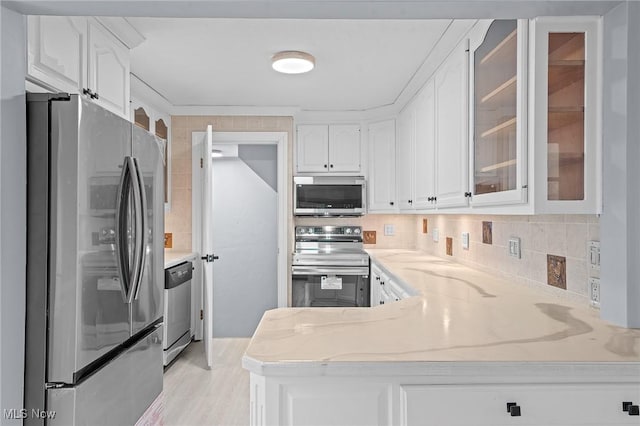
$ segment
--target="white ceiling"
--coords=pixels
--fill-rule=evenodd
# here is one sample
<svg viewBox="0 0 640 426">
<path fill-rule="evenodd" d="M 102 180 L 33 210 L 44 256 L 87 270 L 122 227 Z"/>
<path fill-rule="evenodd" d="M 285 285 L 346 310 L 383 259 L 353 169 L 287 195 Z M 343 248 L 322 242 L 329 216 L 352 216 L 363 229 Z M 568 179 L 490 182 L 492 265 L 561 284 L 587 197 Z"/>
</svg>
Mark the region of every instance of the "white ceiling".
<svg viewBox="0 0 640 426">
<path fill-rule="evenodd" d="M 423 63 L 452 20 L 391 20 L 281 19 L 206 19 L 126 18 L 147 40 L 131 51 L 131 71 L 161 94 L 173 105 L 291 107 L 307 110 L 366 110 L 394 103 Z M 316 56 L 316 69 L 303 75 L 283 75 L 272 70 L 270 59 L 273 54 L 283 50 L 303 50 Z"/>
</svg>

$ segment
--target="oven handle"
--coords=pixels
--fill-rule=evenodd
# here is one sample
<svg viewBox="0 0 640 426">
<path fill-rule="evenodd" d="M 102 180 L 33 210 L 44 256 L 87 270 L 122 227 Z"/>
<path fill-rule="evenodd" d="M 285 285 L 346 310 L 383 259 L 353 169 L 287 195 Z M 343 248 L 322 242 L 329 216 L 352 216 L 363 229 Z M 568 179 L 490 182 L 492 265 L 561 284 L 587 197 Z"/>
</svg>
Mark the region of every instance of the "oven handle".
<svg viewBox="0 0 640 426">
<path fill-rule="evenodd" d="M 305 266 L 292 266 L 292 275 L 341 275 L 364 276 L 369 276 L 369 267 L 327 267 Z"/>
</svg>

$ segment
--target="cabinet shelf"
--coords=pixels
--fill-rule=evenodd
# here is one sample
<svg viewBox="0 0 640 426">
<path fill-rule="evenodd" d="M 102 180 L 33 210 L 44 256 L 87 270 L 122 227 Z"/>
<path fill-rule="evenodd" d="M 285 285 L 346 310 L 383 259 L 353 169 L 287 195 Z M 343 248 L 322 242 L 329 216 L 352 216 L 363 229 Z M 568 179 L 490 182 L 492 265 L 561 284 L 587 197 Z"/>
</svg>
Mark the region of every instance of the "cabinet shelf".
<svg viewBox="0 0 640 426">
<path fill-rule="evenodd" d="M 566 152 L 557 154 L 557 159 L 560 166 L 575 164 L 584 162 L 584 154 L 577 152 Z"/>
<path fill-rule="evenodd" d="M 514 98 L 517 85 L 516 84 L 517 79 L 515 75 L 509 79 L 482 98 L 480 102 L 484 104 L 491 102 L 501 103 L 506 100 Z"/>
<path fill-rule="evenodd" d="M 553 131 L 572 124 L 584 124 L 584 107 L 550 107 L 548 117 L 548 128 L 549 132 Z"/>
<path fill-rule="evenodd" d="M 483 138 L 505 130 L 511 128 L 511 127 L 516 125 L 517 120 L 516 116 L 512 118 L 507 120 L 482 133 L 481 136 Z"/>
<path fill-rule="evenodd" d="M 555 61 L 549 61 L 548 76 L 548 90 L 549 94 L 554 93 L 575 83 L 584 81 L 584 70 L 585 60 L 557 60 Z"/>
<path fill-rule="evenodd" d="M 511 159 L 506 161 L 486 166 L 481 168 L 479 172 L 487 172 L 501 169 L 516 165 L 517 161 L 516 159 Z"/>
<path fill-rule="evenodd" d="M 480 62 L 481 65 L 493 59 L 494 60 L 500 58 L 511 58 L 516 49 L 517 34 L 517 30 L 518 29 L 514 30 L 494 48 L 483 57 Z"/>
</svg>

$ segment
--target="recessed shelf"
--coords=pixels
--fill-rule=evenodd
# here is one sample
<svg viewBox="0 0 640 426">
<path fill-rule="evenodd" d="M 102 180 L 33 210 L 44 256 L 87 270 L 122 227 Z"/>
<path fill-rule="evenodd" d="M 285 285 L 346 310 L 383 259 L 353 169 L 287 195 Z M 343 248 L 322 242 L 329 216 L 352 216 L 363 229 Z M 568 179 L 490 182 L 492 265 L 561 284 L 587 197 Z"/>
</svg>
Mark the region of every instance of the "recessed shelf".
<svg viewBox="0 0 640 426">
<path fill-rule="evenodd" d="M 503 57 L 512 57 L 514 53 L 509 50 L 513 49 L 514 52 L 516 48 L 517 33 L 517 29 L 513 31 L 494 48 L 481 59 L 480 63 L 481 65 L 492 59 Z"/>
<path fill-rule="evenodd" d="M 485 103 L 493 101 L 499 102 L 501 100 L 507 99 L 515 97 L 516 82 L 517 80 L 516 76 L 514 76 L 496 88 L 488 94 L 481 99 L 481 103 Z"/>
<path fill-rule="evenodd" d="M 482 133 L 481 136 L 483 138 L 499 132 L 509 128 L 516 125 L 517 120 L 515 116 L 513 118 L 501 123 L 490 129 Z"/>
<path fill-rule="evenodd" d="M 487 166 L 484 167 L 480 169 L 480 172 L 487 172 L 505 168 L 515 165 L 516 165 L 517 161 L 516 159 L 512 159 L 499 163 Z"/>
</svg>

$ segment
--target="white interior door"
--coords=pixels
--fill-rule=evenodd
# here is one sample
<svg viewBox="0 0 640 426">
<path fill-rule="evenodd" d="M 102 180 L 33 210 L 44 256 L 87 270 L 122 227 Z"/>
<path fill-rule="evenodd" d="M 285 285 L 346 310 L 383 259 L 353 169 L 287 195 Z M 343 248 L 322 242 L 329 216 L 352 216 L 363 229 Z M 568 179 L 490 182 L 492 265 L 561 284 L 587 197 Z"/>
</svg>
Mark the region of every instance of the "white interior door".
<svg viewBox="0 0 640 426">
<path fill-rule="evenodd" d="M 203 164 L 202 170 L 203 176 L 202 194 L 203 210 L 201 227 L 202 231 L 202 243 L 201 252 L 203 256 L 213 255 L 213 234 L 211 221 L 207 219 L 210 218 L 213 210 L 213 177 L 211 172 L 212 160 L 211 156 L 213 133 L 212 125 L 207 125 L 207 133 L 203 145 L 203 150 L 202 154 Z M 204 343 L 207 367 L 211 368 L 213 363 L 213 267 L 213 262 L 204 261 L 203 265 L 204 301 L 203 305 L 204 325 Z"/>
</svg>

